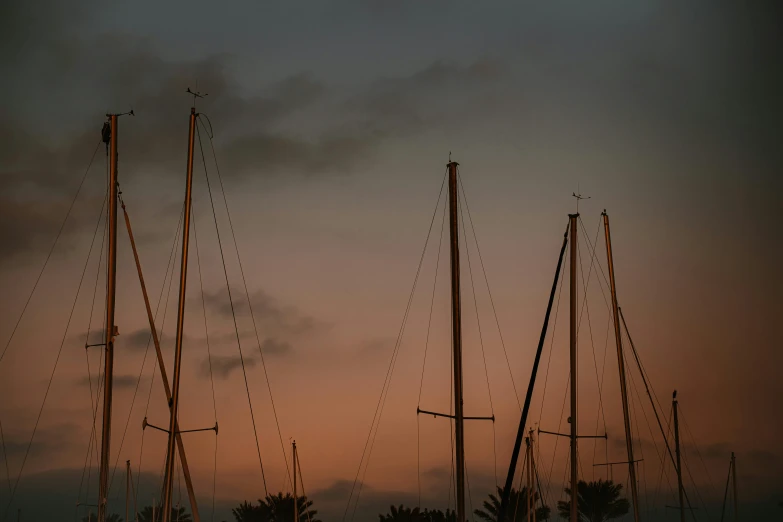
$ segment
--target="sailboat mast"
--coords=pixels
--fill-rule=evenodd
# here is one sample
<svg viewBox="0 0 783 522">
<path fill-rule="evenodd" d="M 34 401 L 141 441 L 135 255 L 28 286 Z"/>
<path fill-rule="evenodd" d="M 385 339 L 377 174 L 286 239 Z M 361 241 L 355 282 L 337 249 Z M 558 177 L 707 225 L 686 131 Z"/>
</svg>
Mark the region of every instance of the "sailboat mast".
<svg viewBox="0 0 783 522">
<path fill-rule="evenodd" d="M 619 314 L 611 244 L 609 220 L 606 210 L 602 213 L 605 231 L 605 238 L 611 293 L 613 319 L 616 344 L 622 403 L 629 471 L 629 477 L 631 488 L 633 507 L 634 521 L 639 522 L 639 513 L 638 490 L 636 476 L 636 467 L 634 458 L 632 436 L 628 403 L 626 379 Z"/>
<path fill-rule="evenodd" d="M 175 445 L 177 426 L 177 415 L 178 409 L 184 324 L 189 241 L 189 231 L 191 214 L 194 140 L 196 120 L 196 114 L 195 107 L 191 107 L 189 126 L 185 205 L 183 219 L 181 266 L 180 275 L 178 312 L 177 320 L 172 390 L 165 476 L 162 522 L 170 522 L 175 452 Z"/>
<path fill-rule="evenodd" d="M 458 212 L 458 199 L 457 162 L 449 162 L 447 166 L 449 179 L 450 250 L 451 272 L 452 329 L 455 413 L 454 417 L 455 427 L 456 478 L 457 522 L 466 522 L 465 506 L 464 474 L 465 470 L 464 439 L 463 397 L 462 384 L 462 350 L 460 280 Z"/>
<path fill-rule="evenodd" d="M 731 471 L 733 488 L 734 506 L 734 518 L 735 522 L 738 522 L 738 500 L 737 493 L 736 470 L 736 461 L 735 454 L 736 453 L 732 452 L 731 459 Z"/>
<path fill-rule="evenodd" d="M 571 472 L 570 489 L 571 493 L 570 506 L 570 522 L 579 522 L 577 501 L 578 497 L 578 467 L 577 444 L 577 320 L 577 221 L 580 214 L 569 214 L 570 224 L 571 247 L 570 256 L 570 420 L 570 462 Z"/>
<path fill-rule="evenodd" d="M 129 522 L 128 514 L 129 514 L 130 487 L 131 475 L 130 460 L 126 460 L 126 481 L 125 504 L 125 521 Z"/>
<path fill-rule="evenodd" d="M 102 419 L 100 469 L 99 478 L 98 522 L 105 522 L 106 516 L 110 459 L 111 417 L 113 381 L 113 346 L 116 333 L 115 321 L 116 261 L 117 202 L 118 198 L 117 167 L 118 114 L 107 115 L 110 133 L 108 147 L 110 162 L 109 177 L 107 190 L 108 204 L 108 236 L 106 313 L 104 333 L 104 395 Z"/>
<path fill-rule="evenodd" d="M 672 403 L 673 409 L 675 443 L 675 450 L 677 465 L 678 489 L 680 513 L 681 522 L 685 522 L 685 517 L 684 492 L 682 479 L 681 458 L 679 435 L 678 412 L 678 402 L 676 398 L 676 389 L 673 393 L 673 399 Z"/>
<path fill-rule="evenodd" d="M 530 499 L 530 508 L 532 520 L 533 522 L 537 522 L 536 507 L 537 498 L 536 497 L 536 477 L 535 458 L 534 443 L 533 430 L 531 427 L 529 436 L 530 442 L 530 486 L 528 490 L 528 495 Z"/>
<path fill-rule="evenodd" d="M 532 488 L 531 473 L 531 464 L 532 454 L 531 441 L 530 437 L 525 437 L 526 449 L 526 464 L 525 468 L 526 480 L 526 521 L 531 522 L 531 509 L 532 505 L 531 492 Z"/>
<path fill-rule="evenodd" d="M 299 514 L 297 492 L 297 461 L 296 444 L 294 440 L 292 443 L 292 453 L 293 475 L 293 489 L 294 511 L 294 522 L 299 522 Z"/>
</svg>

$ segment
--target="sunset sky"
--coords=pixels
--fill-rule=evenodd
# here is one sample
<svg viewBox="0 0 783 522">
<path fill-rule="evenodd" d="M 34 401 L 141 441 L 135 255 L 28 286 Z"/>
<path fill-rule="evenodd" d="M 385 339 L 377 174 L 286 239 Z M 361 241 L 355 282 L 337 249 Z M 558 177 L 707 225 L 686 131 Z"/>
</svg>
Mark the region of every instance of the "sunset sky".
<svg viewBox="0 0 783 522">
<path fill-rule="evenodd" d="M 0 350 L 4 350 L 99 140 L 105 112 L 136 111 L 119 119 L 119 180 L 132 222 L 153 310 L 161 293 L 182 206 L 190 87 L 209 94 L 196 108 L 208 117 L 259 336 L 255 334 L 207 134 L 202 136 L 269 493 L 290 490 L 284 460 L 297 440 L 306 491 L 325 522 L 342 521 L 433 215 L 435 219 L 354 519 L 370 521 L 393 504 L 417 505 L 437 509 L 449 506 L 450 422 L 416 415 L 416 409 L 449 410 L 450 341 L 447 229 L 434 286 L 443 199 L 436 205 L 449 153 L 458 163 L 491 294 L 490 299 L 468 216 L 462 275 L 466 415 L 496 415 L 496 422 L 468 422 L 466 448 L 472 507 L 477 507 L 505 476 L 565 227 L 578 191 L 592 199 L 582 201 L 580 296 L 587 294 L 579 335 L 579 430 L 590 435 L 607 428 L 608 442 L 580 441 L 581 473 L 588 479 L 608 476 L 596 463 L 626 459 L 616 358 L 603 276 L 590 271 L 590 243 L 606 271 L 601 210 L 610 214 L 619 303 L 668 423 L 672 390 L 677 389 L 684 421 L 689 493 L 708 521 L 718 518 L 731 451 L 736 452 L 742 516 L 779 516 L 783 499 L 783 355 L 780 203 L 783 193 L 780 120 L 783 113 L 780 19 L 773 2 L 674 1 L 590 2 L 347 1 L 319 2 L 69 2 L 9 0 L 0 7 L 0 244 Z M 0 413 L 7 456 L 0 468 L 0 518 L 75 520 L 97 500 L 96 458 L 78 496 L 91 430 L 100 348 L 83 349 L 88 328 L 91 343 L 100 342 L 105 280 L 98 258 L 106 157 L 101 145 L 46 270 L 0 364 Z M 183 430 L 219 425 L 216 469 L 214 432 L 183 435 L 204 521 L 212 520 L 213 473 L 216 477 L 216 521 L 233 520 L 229 508 L 263 496 L 264 489 L 201 154 L 197 145 L 186 319 L 179 423 Z M 118 461 L 109 510 L 124 513 L 124 462 L 141 472 L 140 506 L 158 496 L 166 435 L 141 428 L 143 418 L 165 427 L 168 415 L 130 246 L 120 213 L 112 461 Z M 530 411 L 530 426 L 567 431 L 563 401 L 568 379 L 568 272 Z M 632 365 L 634 434 L 640 441 L 646 520 L 672 520 L 671 464 L 660 479 L 661 438 L 636 367 Z M 563 497 L 568 442 L 541 435 L 539 450 L 550 506 Z M 177 280 L 168 301 L 162 342 L 169 375 L 172 369 Z M 13 501 L 9 503 L 54 368 L 50 390 Z M 208 327 L 216 403 L 213 407 L 204 317 Z M 625 484 L 626 467 L 619 466 L 613 478 Z"/>
</svg>

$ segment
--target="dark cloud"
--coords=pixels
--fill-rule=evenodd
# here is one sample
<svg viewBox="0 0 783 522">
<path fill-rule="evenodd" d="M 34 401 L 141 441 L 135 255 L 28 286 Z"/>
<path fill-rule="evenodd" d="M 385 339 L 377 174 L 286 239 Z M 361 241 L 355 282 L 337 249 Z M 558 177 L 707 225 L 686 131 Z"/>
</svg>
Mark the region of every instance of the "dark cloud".
<svg viewBox="0 0 783 522">
<path fill-rule="evenodd" d="M 303 313 L 297 307 L 283 304 L 262 290 L 258 290 L 250 295 L 250 305 L 261 333 L 267 335 L 304 335 L 309 334 L 326 326 L 313 317 Z M 228 298 L 228 293 L 225 289 L 212 293 L 205 291 L 203 295 L 206 306 L 216 313 L 224 317 L 232 317 L 232 304 Z M 249 315 L 248 300 L 243 293 L 232 289 L 233 313 L 240 315 Z"/>
<path fill-rule="evenodd" d="M 208 377 L 211 373 L 221 379 L 226 379 L 236 370 L 242 367 L 242 358 L 238 355 L 214 355 L 204 358 L 200 364 L 199 370 L 202 377 Z M 273 356 L 283 356 L 292 353 L 292 347 L 289 343 L 273 338 L 267 338 L 262 341 L 261 346 L 264 355 Z M 258 355 L 254 348 L 249 353 L 247 349 L 244 352 L 244 364 L 246 368 L 254 367 L 258 361 Z M 228 341 L 232 343 L 236 343 L 236 337 L 232 334 L 226 334 L 225 336 Z"/>
<path fill-rule="evenodd" d="M 239 355 L 232 356 L 214 355 L 209 358 L 204 359 L 201 363 L 200 368 L 201 375 L 205 377 L 209 376 L 211 371 L 213 375 L 221 379 L 226 379 L 236 370 L 241 368 L 243 362 Z M 246 368 L 255 366 L 257 361 L 255 357 L 249 356 L 244 357 L 244 364 Z"/>
<path fill-rule="evenodd" d="M 152 345 L 152 340 L 150 328 L 142 328 L 128 333 L 130 334 L 121 335 L 122 346 L 128 349 L 136 351 L 144 349 L 148 346 Z"/>
<path fill-rule="evenodd" d="M 78 425 L 69 422 L 37 429 L 33 442 L 30 446 L 30 457 L 49 456 L 70 450 L 80 443 L 79 439 L 82 433 Z M 5 436 L 5 449 L 9 459 L 21 458 L 25 453 L 30 442 L 29 435 L 16 434 L 6 431 Z"/>
<path fill-rule="evenodd" d="M 292 347 L 290 343 L 273 338 L 266 338 L 262 343 L 261 348 L 262 352 L 266 355 L 283 355 L 291 353 Z"/>
</svg>

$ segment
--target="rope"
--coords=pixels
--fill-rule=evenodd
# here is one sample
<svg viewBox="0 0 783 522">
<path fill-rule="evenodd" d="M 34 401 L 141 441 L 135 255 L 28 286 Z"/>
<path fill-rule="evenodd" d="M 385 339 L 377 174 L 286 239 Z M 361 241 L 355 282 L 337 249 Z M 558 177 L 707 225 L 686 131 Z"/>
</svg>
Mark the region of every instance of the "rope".
<svg viewBox="0 0 783 522">
<path fill-rule="evenodd" d="M 91 432 L 88 441 L 87 453 L 77 496 L 77 503 L 74 518 L 78 519 L 79 500 L 80 502 L 85 473 L 87 476 L 87 485 L 86 498 L 89 498 L 89 488 L 90 470 L 89 465 L 94 441 L 97 445 L 96 422 L 97 412 L 100 396 L 101 370 L 100 370 L 104 351 L 100 351 L 99 360 L 98 387 L 96 391 L 95 403 L 93 403 L 92 382 L 92 377 L 88 345 L 96 299 L 98 283 L 102 261 L 108 223 L 104 219 L 104 229 L 102 233 L 102 242 L 99 251 L 99 256 L 96 268 L 96 277 L 93 291 L 93 295 L 88 322 L 87 332 L 85 336 L 85 351 L 87 367 L 87 371 L 90 399 L 90 410 L 92 414 Z M 103 217 L 103 210 L 107 199 L 105 196 L 102 206 L 99 219 Z"/>
<path fill-rule="evenodd" d="M 232 314 L 240 360 L 244 381 L 251 417 L 259 462 L 264 486 L 265 496 L 269 494 L 262 461 L 260 445 L 248 382 L 244 357 L 241 346 L 241 342 L 236 317 L 233 299 L 232 297 L 222 244 L 211 189 L 199 127 L 196 127 L 202 159 L 204 165 L 205 175 L 213 216 L 221 258 L 229 301 Z M 249 294 L 246 293 L 248 300 L 248 304 L 250 304 Z M 286 469 L 288 469 L 287 461 L 286 463 Z"/>
<path fill-rule="evenodd" d="M 43 265 L 36 279 L 32 289 L 26 301 L 0 357 L 1 362 L 11 343 L 39 283 L 54 250 L 61 236 L 68 219 L 81 191 L 87 176 L 96 156 L 102 141 L 99 141 L 93 153 L 87 168 L 82 177 L 80 183 L 63 220 L 53 243 L 46 257 Z M 5 446 L 2 447 L 5 455 Z"/>
<path fill-rule="evenodd" d="M 215 134 L 209 135 L 209 141 L 212 153 L 215 163 L 216 171 L 223 200 L 239 267 L 249 311 L 251 316 L 260 357 L 261 365 L 263 370 L 277 431 L 284 463 L 286 468 L 288 480 L 291 483 L 291 474 L 286 456 L 285 447 L 282 436 L 273 396 L 270 379 L 268 374 L 255 317 L 252 306 L 239 250 L 227 200 L 214 146 L 213 138 Z M 199 142 L 202 154 L 202 161 L 204 158 L 203 147 L 201 143 L 200 133 L 199 135 Z M 207 176 L 207 185 L 209 190 L 209 180 Z M 210 190 L 210 200 L 212 203 L 211 188 Z M 204 163 L 205 171 L 206 176 L 206 163 Z M 214 215 L 214 203 L 213 205 L 213 217 Z"/>
<path fill-rule="evenodd" d="M 682 407 L 680 404 L 679 410 L 680 418 L 682 418 L 687 433 L 691 440 L 691 442 L 696 451 L 698 457 L 701 463 L 707 477 L 709 481 L 708 485 L 710 486 L 710 494 L 714 495 L 717 498 L 718 491 L 716 487 L 713 479 L 710 473 L 700 452 L 697 444 L 688 425 L 687 421 L 683 414 Z"/>
<path fill-rule="evenodd" d="M 507 352 L 501 330 L 497 313 L 491 291 L 486 270 L 483 262 L 483 258 L 481 254 L 477 236 L 470 211 L 465 190 L 462 184 L 461 176 L 458 176 L 458 180 L 462 193 L 471 228 L 481 266 L 497 327 L 500 340 L 507 366 L 509 370 L 509 374 L 517 403 L 521 411 L 522 407 L 516 387 Z"/>
<path fill-rule="evenodd" d="M 132 415 L 135 402 L 140 386 L 150 346 L 150 342 L 148 340 L 139 372 L 139 374 L 132 399 L 123 433 L 117 454 L 109 485 L 107 496 L 109 496 L 112 489 L 114 479 L 118 466 L 124 442 Z M 127 212 L 123 204 L 122 209 L 127 217 Z"/>
<path fill-rule="evenodd" d="M 38 413 L 32 434 L 24 455 L 21 466 L 13 487 L 10 497 L 3 514 L 3 520 L 5 520 L 22 476 L 40 421 L 59 362 L 63 347 L 66 341 L 68 332 L 73 316 L 92 252 L 103 213 L 105 199 L 97 220 L 94 234 L 90 246 L 71 309 L 68 318 L 63 336 L 47 386 L 41 406 Z"/>
<path fill-rule="evenodd" d="M 657 503 L 657 499 L 659 494 L 665 469 L 665 464 L 661 469 L 661 475 L 659 476 L 658 483 L 656 486 L 656 490 L 654 498 L 654 503 Z M 669 419 L 667 423 L 666 433 L 664 435 L 665 439 L 671 431 L 671 427 L 672 415 L 673 410 L 670 411 Z M 676 466 L 674 465 L 674 461 L 672 461 L 673 468 L 676 473 Z M 674 499 L 675 497 L 673 488 L 671 492 Z M 666 460 L 664 464 L 670 462 Z M 667 480 L 668 482 L 668 475 Z"/>
<path fill-rule="evenodd" d="M 492 425 L 493 429 L 493 458 L 495 485 L 498 483 L 497 470 L 496 436 L 494 422 L 494 408 L 492 400 L 490 383 L 489 379 L 482 333 L 480 323 L 480 317 L 478 311 L 478 305 L 473 276 L 466 231 L 464 219 L 464 213 L 460 211 L 459 213 L 462 226 L 463 237 L 465 244 L 465 251 L 468 264 L 468 270 L 470 278 L 472 294 L 476 315 L 477 325 L 484 368 L 490 406 L 491 412 L 493 419 Z M 463 201 L 465 198 L 464 187 L 462 191 Z"/>
<path fill-rule="evenodd" d="M 655 439 L 652 428 L 645 411 L 643 407 L 641 409 L 646 424 L 647 424 L 655 450 L 660 464 L 662 468 L 664 467 L 665 453 L 663 450 L 659 452 L 658 448 L 658 444 Z M 627 374 L 631 383 L 631 388 L 636 394 L 640 404 L 642 403 L 640 393 L 637 387 L 632 373 L 627 371 Z M 667 475 L 667 482 L 672 493 L 673 493 L 673 487 Z"/>
<path fill-rule="evenodd" d="M 598 371 L 594 340 L 587 296 L 593 271 L 595 247 L 593 247 L 586 282 L 583 271 L 583 261 L 581 257 L 581 249 L 577 250 L 578 256 L 584 296 L 582 306 L 582 313 L 580 313 L 579 324 L 581 325 L 582 314 L 586 313 L 595 373 L 598 389 L 599 400 L 598 409 L 596 416 L 596 422 L 595 435 L 598 435 L 598 425 L 599 419 L 603 420 L 604 434 L 607 430 L 602 395 L 604 371 L 599 378 Z M 592 464 L 595 464 L 595 452 L 599 442 L 598 438 L 593 440 L 593 460 Z M 603 369 L 605 370 L 606 350 L 608 343 L 608 334 L 604 348 L 604 365 Z M 591 470 L 593 477 L 595 473 L 595 465 Z M 596 235 L 596 247 L 597 245 L 597 230 Z M 608 446 L 606 439 L 604 445 Z"/>
<path fill-rule="evenodd" d="M 299 452 L 297 450 L 297 460 L 296 464 L 299 475 L 299 482 L 302 487 L 302 497 L 307 498 L 303 482 L 303 478 L 301 468 L 301 460 L 299 456 Z M 305 512 L 307 516 L 308 522 L 312 522 L 310 512 L 310 511 L 305 504 Z M 299 522 L 298 520 L 294 522 Z"/>
<path fill-rule="evenodd" d="M 398 335 L 389 364 L 379 398 L 364 447 L 357 472 L 342 520 L 345 521 L 361 472 L 362 466 L 367 455 L 367 465 L 356 495 L 352 520 L 355 514 L 361 491 L 374 444 L 375 438 L 373 434 L 373 427 L 375 427 L 375 436 L 377 434 L 385 401 L 391 382 L 391 378 L 396 361 L 411 305 L 420 274 L 421 269 L 439 204 L 445 184 L 446 178 L 444 174 L 438 197 L 429 228 L 414 280 Z"/>
<path fill-rule="evenodd" d="M 208 353 L 208 362 L 215 424 L 217 427 L 217 416 L 215 390 L 208 328 L 204 295 L 202 274 L 196 224 L 195 214 L 192 210 L 192 221 L 194 233 L 194 238 L 201 296 L 204 322 L 206 344 Z M 212 510 L 211 518 L 214 522 L 216 487 L 217 453 L 218 444 L 216 432 L 214 458 L 213 477 Z"/>
<path fill-rule="evenodd" d="M 434 305 L 434 301 L 439 269 L 444 227 L 445 223 L 446 210 L 446 206 L 444 203 L 438 250 L 435 271 L 427 330 L 421 376 L 419 392 L 417 404 L 417 408 L 420 408 L 424 377 L 431 327 L 432 316 Z M 419 416 L 417 413 L 417 462 L 418 500 L 419 508 L 421 505 L 421 483 L 420 460 L 420 427 Z"/>
<path fill-rule="evenodd" d="M 165 292 L 166 299 L 163 309 L 163 313 L 162 322 L 159 331 L 159 342 L 162 343 L 165 324 L 174 275 L 174 264 L 176 261 L 174 254 L 179 241 L 182 220 L 184 216 L 184 204 L 183 204 L 179 219 L 175 230 L 175 234 L 167 263 L 155 312 L 154 320 L 157 320 L 158 315 L 163 297 Z M 143 429 L 138 462 L 138 470 L 136 480 L 136 495 L 138 495 L 141 476 L 141 469 L 143 458 L 143 453 L 146 430 Z M 145 408 L 145 417 L 148 415 L 151 396 L 156 374 L 157 366 L 153 364 L 147 401 Z M 147 347 L 152 341 L 152 332 L 148 338 Z M 166 284 L 167 277 L 169 279 L 168 290 Z"/>
<path fill-rule="evenodd" d="M 665 445 L 673 465 L 676 468 L 674 455 L 670 446 L 669 446 L 667 437 L 663 430 L 662 424 L 658 415 L 658 411 L 655 406 L 656 401 L 658 404 L 658 409 L 662 409 L 654 388 L 648 385 L 649 378 L 636 350 L 624 319 L 621 308 L 619 308 L 620 317 L 626 332 L 635 359 L 639 368 L 646 390 L 654 411 L 659 428 L 664 439 Z M 687 491 L 683 491 L 686 501 L 691 508 Z M 692 519 L 696 520 L 695 512 L 691 510 Z"/>
</svg>

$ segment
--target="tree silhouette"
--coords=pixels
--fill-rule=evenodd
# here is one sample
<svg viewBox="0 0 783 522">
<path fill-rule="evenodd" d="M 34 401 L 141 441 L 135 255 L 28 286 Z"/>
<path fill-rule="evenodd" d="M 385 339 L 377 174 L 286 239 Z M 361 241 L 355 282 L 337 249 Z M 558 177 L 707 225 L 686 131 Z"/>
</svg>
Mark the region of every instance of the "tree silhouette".
<svg viewBox="0 0 783 522">
<path fill-rule="evenodd" d="M 123 520 L 118 513 L 113 513 L 106 516 L 106 522 L 123 522 Z M 97 514 L 89 511 L 88 515 L 82 518 L 82 522 L 97 522 Z"/>
<path fill-rule="evenodd" d="M 611 480 L 606 481 L 600 480 L 591 482 L 579 481 L 577 490 L 578 494 L 577 508 L 581 522 L 602 522 L 620 517 L 628 513 L 630 505 L 627 499 L 621 497 L 622 484 L 614 484 Z M 568 519 L 570 515 L 571 501 L 558 501 L 558 511 L 561 517 Z M 566 494 L 571 495 L 571 488 L 565 488 Z"/>
<path fill-rule="evenodd" d="M 138 514 L 138 522 L 153 522 L 153 520 L 158 521 L 162 520 L 162 509 L 159 505 L 155 509 L 154 517 L 153 514 L 153 506 L 145 506 Z M 185 507 L 172 507 L 170 518 L 171 522 L 192 522 L 192 518 L 190 514 L 186 512 Z"/>
<path fill-rule="evenodd" d="M 396 507 L 393 505 L 390 506 L 390 511 L 387 515 L 379 514 L 380 522 L 426 522 L 427 520 L 424 513 L 417 507 L 413 508 L 406 507 L 400 503 L 400 507 Z"/>
<path fill-rule="evenodd" d="M 258 506 L 245 501 L 232 510 L 236 522 L 294 522 L 294 497 L 289 493 L 279 493 L 275 495 L 267 495 L 264 500 L 258 499 Z M 310 509 L 314 503 L 303 496 L 297 496 L 297 502 L 299 513 L 299 522 L 322 522 L 316 518 L 317 510 Z"/>
<path fill-rule="evenodd" d="M 440 510 L 431 510 L 425 509 L 423 513 L 424 518 L 426 522 L 456 522 L 456 511 L 451 510 L 447 508 L 444 514 L 444 512 Z"/>
<path fill-rule="evenodd" d="M 511 490 L 506 518 L 508 520 L 525 520 L 527 516 L 527 500 L 528 492 L 526 487 L 518 491 L 513 488 Z M 487 522 L 496 522 L 498 518 L 498 514 L 500 507 L 503 490 L 497 486 L 497 496 L 493 494 L 489 494 L 489 499 L 483 502 L 484 509 L 478 509 L 474 510 L 474 514 L 481 519 Z M 548 506 L 542 506 L 535 509 L 536 520 L 548 520 L 551 511 Z M 534 505 L 540 498 L 539 494 L 535 491 L 534 496 Z"/>
</svg>

